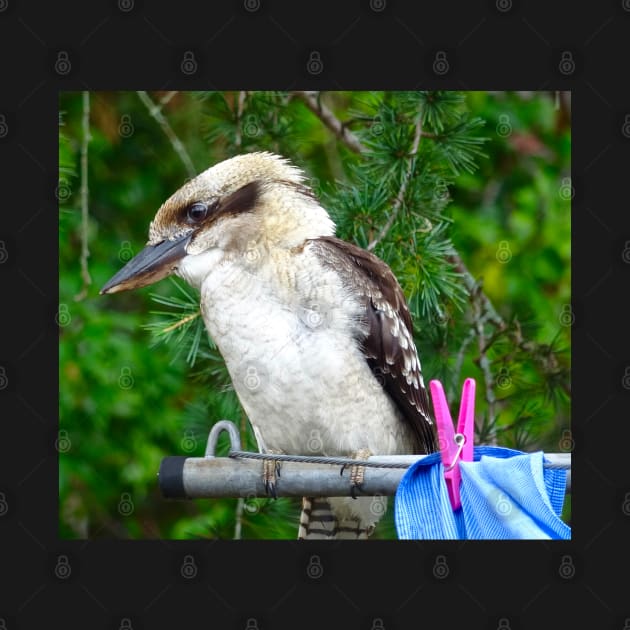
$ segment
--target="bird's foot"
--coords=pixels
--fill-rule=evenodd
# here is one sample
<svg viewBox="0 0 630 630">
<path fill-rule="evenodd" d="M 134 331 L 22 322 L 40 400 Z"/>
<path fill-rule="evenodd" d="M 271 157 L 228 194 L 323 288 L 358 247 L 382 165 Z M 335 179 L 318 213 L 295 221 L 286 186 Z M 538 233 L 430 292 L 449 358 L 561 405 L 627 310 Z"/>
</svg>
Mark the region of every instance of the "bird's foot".
<svg viewBox="0 0 630 630">
<path fill-rule="evenodd" d="M 350 492 L 353 499 L 357 499 L 357 491 L 361 491 L 363 486 L 365 471 L 365 467 L 359 464 L 351 465 L 350 472 L 350 477 L 351 487 Z M 372 453 L 369 449 L 366 448 L 360 449 L 352 454 L 352 459 L 367 460 Z"/>
<path fill-rule="evenodd" d="M 281 468 L 279 460 L 265 459 L 263 462 L 263 482 L 267 495 L 277 500 L 277 493 L 276 489 L 277 483 L 277 478 L 281 477 L 280 472 Z M 272 453 L 279 454 L 281 451 L 268 450 L 267 453 Z"/>
</svg>

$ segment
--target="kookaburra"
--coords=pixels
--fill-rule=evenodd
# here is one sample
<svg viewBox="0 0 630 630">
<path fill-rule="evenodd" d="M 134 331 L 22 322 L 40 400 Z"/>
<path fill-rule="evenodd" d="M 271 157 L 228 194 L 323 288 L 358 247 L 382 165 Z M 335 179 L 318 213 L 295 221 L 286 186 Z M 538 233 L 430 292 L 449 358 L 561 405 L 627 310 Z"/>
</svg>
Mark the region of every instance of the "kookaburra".
<svg viewBox="0 0 630 630">
<path fill-rule="evenodd" d="M 374 255 L 335 236 L 335 224 L 304 181 L 304 174 L 284 158 L 264 151 L 236 156 L 212 167 L 186 183 L 161 206 L 150 226 L 147 246 L 105 285 L 100 293 L 112 293 L 148 285 L 174 273 L 199 290 L 204 324 L 224 359 L 235 390 L 251 424 L 261 452 L 364 458 L 369 455 L 427 453 L 436 450 L 436 435 L 413 336 L 411 317 L 401 288 L 389 267 Z M 366 538 L 383 512 L 382 500 L 376 508 L 372 497 L 310 498 L 304 498 L 298 538 Z"/>
</svg>

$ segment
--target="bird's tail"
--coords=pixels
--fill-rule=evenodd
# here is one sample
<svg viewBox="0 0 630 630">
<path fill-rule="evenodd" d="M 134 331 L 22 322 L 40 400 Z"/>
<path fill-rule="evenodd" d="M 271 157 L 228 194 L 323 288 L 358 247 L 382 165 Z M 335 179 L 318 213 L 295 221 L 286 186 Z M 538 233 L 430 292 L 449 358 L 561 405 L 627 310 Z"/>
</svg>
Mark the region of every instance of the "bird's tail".
<svg viewBox="0 0 630 630">
<path fill-rule="evenodd" d="M 298 535 L 298 540 L 336 540 L 341 539 L 366 540 L 375 527 L 373 523 L 368 524 L 363 520 L 355 516 L 344 518 L 339 517 L 339 510 L 335 504 L 340 500 L 321 497 L 304 497 L 300 520 Z M 353 499 L 343 499 L 342 501 L 353 501 Z"/>
</svg>

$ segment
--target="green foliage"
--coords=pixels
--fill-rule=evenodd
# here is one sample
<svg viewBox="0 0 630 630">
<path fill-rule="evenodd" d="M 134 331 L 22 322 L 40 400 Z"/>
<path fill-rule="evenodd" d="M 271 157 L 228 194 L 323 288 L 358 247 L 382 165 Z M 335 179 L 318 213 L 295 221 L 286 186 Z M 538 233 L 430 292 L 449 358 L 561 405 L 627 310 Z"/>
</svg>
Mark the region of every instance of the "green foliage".
<svg viewBox="0 0 630 630">
<path fill-rule="evenodd" d="M 570 419 L 570 181 L 570 131 L 565 100 L 546 93 L 418 92 L 337 92 L 319 95 L 319 103 L 331 110 L 363 147 L 360 153 L 329 130 L 296 94 L 283 92 L 151 93 L 199 172 L 241 151 L 270 150 L 284 155 L 305 169 L 313 188 L 338 225 L 338 236 L 372 250 L 391 266 L 408 297 L 425 378 L 440 378 L 450 400 L 456 400 L 465 376 L 477 378 L 477 442 L 555 451 Z M 240 425 L 244 448 L 255 450 L 255 442 L 218 351 L 203 329 L 197 292 L 178 280 L 115 296 L 97 296 L 98 290 L 140 247 L 157 207 L 187 179 L 182 159 L 135 92 L 90 94 L 88 265 L 93 282 L 84 296 L 80 266 L 82 226 L 78 179 L 83 95 L 70 93 L 60 96 L 60 197 L 60 302 L 68 316 L 60 326 L 60 422 L 72 445 L 60 458 L 60 533 L 66 537 L 233 538 L 239 526 L 243 538 L 294 538 L 297 527 L 300 501 L 259 499 L 168 502 L 159 497 L 155 476 L 162 457 L 178 454 L 202 456 L 208 431 L 214 422 L 225 417 Z M 376 537 L 395 538 L 390 510 Z M 227 453 L 227 441 L 221 439 L 218 451 Z M 123 509 L 130 498 L 133 511 Z"/>
<path fill-rule="evenodd" d="M 143 327 L 153 333 L 153 347 L 161 342 L 170 343 L 174 349 L 173 360 L 177 359 L 184 350 L 186 350 L 186 360 L 192 367 L 200 350 L 200 344 L 203 336 L 204 328 L 199 305 L 199 296 L 193 289 L 189 289 L 186 285 L 171 278 L 178 294 L 165 296 L 155 293 L 150 294 L 153 301 L 161 306 L 165 306 L 170 310 L 164 311 L 150 311 L 154 315 L 160 315 L 160 320 L 150 322 Z"/>
</svg>

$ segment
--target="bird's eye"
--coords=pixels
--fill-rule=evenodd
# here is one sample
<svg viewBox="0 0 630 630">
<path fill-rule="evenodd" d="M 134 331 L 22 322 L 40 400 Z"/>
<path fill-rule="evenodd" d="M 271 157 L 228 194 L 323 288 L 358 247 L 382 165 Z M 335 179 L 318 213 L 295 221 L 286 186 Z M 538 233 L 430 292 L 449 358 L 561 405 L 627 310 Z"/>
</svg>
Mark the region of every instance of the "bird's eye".
<svg viewBox="0 0 630 630">
<path fill-rule="evenodd" d="M 209 209 L 208 205 L 202 202 L 195 202 L 188 208 L 187 212 L 187 216 L 188 220 L 192 223 L 197 223 L 205 219 L 208 214 Z"/>
</svg>

